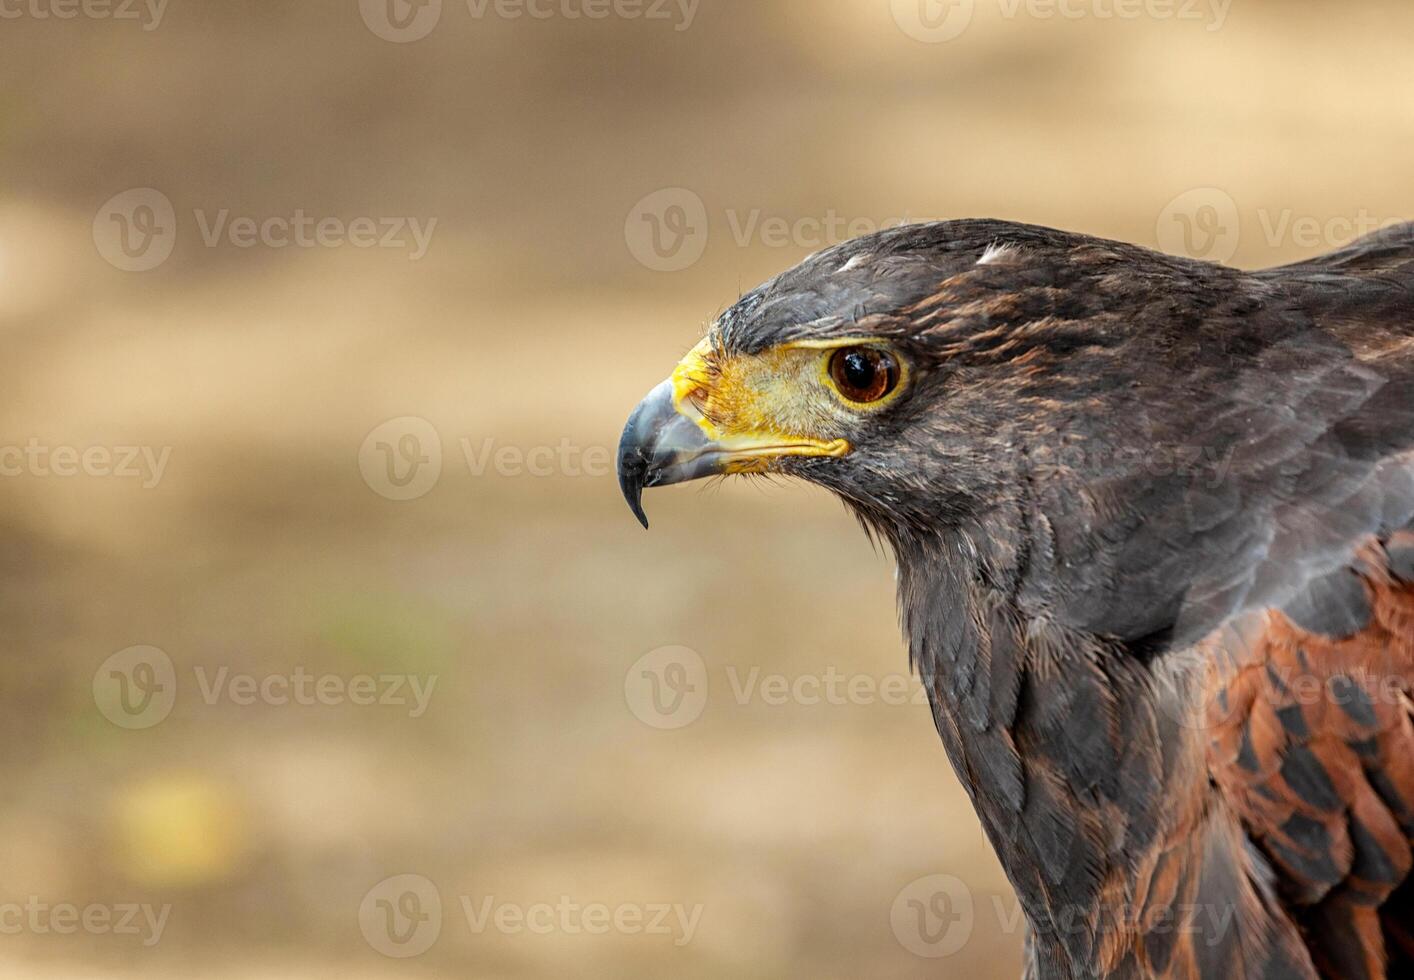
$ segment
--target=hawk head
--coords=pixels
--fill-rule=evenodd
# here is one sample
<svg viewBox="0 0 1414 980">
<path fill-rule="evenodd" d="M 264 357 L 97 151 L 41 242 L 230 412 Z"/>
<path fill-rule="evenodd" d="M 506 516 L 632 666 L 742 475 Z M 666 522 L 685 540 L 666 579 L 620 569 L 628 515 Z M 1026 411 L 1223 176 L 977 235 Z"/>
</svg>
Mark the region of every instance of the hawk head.
<svg viewBox="0 0 1414 980">
<path fill-rule="evenodd" d="M 642 489 L 721 474 L 764 473 L 801 477 L 834 491 L 891 542 L 1005 514 L 1027 483 L 1052 471 L 1097 479 L 1118 466 L 1125 443 L 1147 451 L 1164 432 L 1177 432 L 1164 405 L 1176 399 L 1192 410 L 1195 394 L 1155 367 L 1182 362 L 1185 355 L 1170 326 L 1146 332 L 1143 313 L 1151 304 L 1205 306 L 1202 278 L 1229 271 L 1156 255 L 1135 247 L 1042 229 L 985 220 L 894 228 L 823 251 L 740 299 L 632 414 L 619 449 L 621 489 L 642 522 Z M 1183 374 L 1201 370 L 1201 358 L 1188 361 Z"/>
</svg>

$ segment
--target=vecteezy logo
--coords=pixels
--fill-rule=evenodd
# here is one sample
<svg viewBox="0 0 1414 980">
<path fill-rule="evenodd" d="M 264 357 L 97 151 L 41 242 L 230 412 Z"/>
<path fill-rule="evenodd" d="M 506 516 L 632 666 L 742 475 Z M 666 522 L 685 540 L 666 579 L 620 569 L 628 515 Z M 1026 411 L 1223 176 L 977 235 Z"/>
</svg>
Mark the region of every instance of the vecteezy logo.
<svg viewBox="0 0 1414 980">
<path fill-rule="evenodd" d="M 625 239 L 631 253 L 644 266 L 655 271 L 668 272 L 680 271 L 694 265 L 705 252 L 709 232 L 706 206 L 698 194 L 683 188 L 666 188 L 648 195 L 638 202 L 629 213 L 625 225 Z"/>
<path fill-rule="evenodd" d="M 653 650 L 635 662 L 625 676 L 625 697 L 631 712 L 641 721 L 655 728 L 667 730 L 682 728 L 696 720 L 705 709 L 709 688 L 706 666 L 700 655 L 690 648 L 679 646 L 668 646 Z"/>
<path fill-rule="evenodd" d="M 388 878 L 374 886 L 364 897 L 359 908 L 359 925 L 364 938 L 375 951 L 392 958 L 410 958 L 426 952 L 438 939 L 442 924 L 442 905 L 440 893 L 434 883 L 422 875 L 404 874 Z"/>
<path fill-rule="evenodd" d="M 373 491 L 390 500 L 406 501 L 425 496 L 438 482 L 442 469 L 442 443 L 436 430 L 427 420 L 416 417 L 403 417 L 390 420 L 373 429 L 364 440 L 359 453 L 359 467 L 364 480 Z"/>
<path fill-rule="evenodd" d="M 891 908 L 891 925 L 896 938 L 910 952 L 924 958 L 941 958 L 953 955 L 962 949 L 970 939 L 975 921 L 974 903 L 970 890 L 960 879 L 949 875 L 937 874 L 917 879 L 900 891 Z"/>
<path fill-rule="evenodd" d="M 175 209 L 166 195 L 152 188 L 135 188 L 116 195 L 108 200 L 95 215 L 92 228 L 93 239 L 99 253 L 107 262 L 124 271 L 141 272 L 150 270 L 166 261 L 175 246 L 177 231 Z"/>
<path fill-rule="evenodd" d="M 964 33 L 971 24 L 975 7 L 975 0 L 891 0 L 891 8 L 895 23 L 910 37 L 926 43 L 941 43 L 955 39 Z"/>
<path fill-rule="evenodd" d="M 1157 243 L 1165 252 L 1218 263 L 1228 262 L 1237 251 L 1241 223 L 1236 201 L 1222 189 L 1208 187 L 1190 190 L 1172 200 L 1162 211 L 1157 226 Z"/>
<path fill-rule="evenodd" d="M 365 24 L 371 32 L 382 39 L 396 43 L 407 43 L 425 38 L 437 25 L 442 13 L 442 0 L 359 0 L 360 13 Z"/>
<path fill-rule="evenodd" d="M 175 704 L 177 684 L 174 665 L 167 653 L 155 647 L 139 645 L 130 647 L 113 654 L 103 662 L 93 676 L 92 689 L 95 705 L 109 722 L 126 729 L 145 729 L 157 725 L 167 717 Z"/>
</svg>

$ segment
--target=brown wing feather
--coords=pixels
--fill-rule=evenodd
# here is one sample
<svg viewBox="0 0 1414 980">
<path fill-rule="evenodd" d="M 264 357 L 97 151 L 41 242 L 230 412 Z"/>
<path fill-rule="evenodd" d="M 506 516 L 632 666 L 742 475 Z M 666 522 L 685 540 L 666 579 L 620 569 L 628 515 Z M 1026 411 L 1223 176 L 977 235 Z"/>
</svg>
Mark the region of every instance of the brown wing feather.
<svg viewBox="0 0 1414 980">
<path fill-rule="evenodd" d="M 1277 875 L 1277 889 L 1304 935 L 1313 959 L 1326 977 L 1379 978 L 1408 975 L 1411 925 L 1404 887 L 1410 876 L 1414 835 L 1414 572 L 1414 535 L 1406 530 L 1361 550 L 1352 571 L 1359 575 L 1370 604 L 1367 625 L 1352 635 L 1333 638 L 1301 628 L 1280 611 L 1267 610 L 1223 634 L 1223 656 L 1214 659 L 1209 681 L 1209 767 L 1215 786 Z"/>
</svg>

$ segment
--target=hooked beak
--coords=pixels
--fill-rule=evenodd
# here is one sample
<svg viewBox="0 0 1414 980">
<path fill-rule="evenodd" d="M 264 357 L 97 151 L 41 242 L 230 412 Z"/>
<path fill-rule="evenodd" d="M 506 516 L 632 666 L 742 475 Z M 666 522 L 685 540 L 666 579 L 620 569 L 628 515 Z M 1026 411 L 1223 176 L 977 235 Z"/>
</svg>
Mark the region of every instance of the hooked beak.
<svg viewBox="0 0 1414 980">
<path fill-rule="evenodd" d="M 685 394 L 694 388 L 677 375 L 655 387 L 633 412 L 623 432 L 618 453 L 618 473 L 621 489 L 633 513 L 646 529 L 649 523 L 642 505 L 643 489 L 671 485 L 720 474 L 764 472 L 772 460 L 789 456 L 843 456 L 851 450 L 850 443 L 840 438 L 828 442 L 776 434 L 719 434 Z"/>
<path fill-rule="evenodd" d="M 646 530 L 649 523 L 642 505 L 642 495 L 645 488 L 680 483 L 724 472 L 725 459 L 718 445 L 709 440 L 701 427 L 692 419 L 678 411 L 674 402 L 674 382 L 666 379 L 640 403 L 629 418 L 619 445 L 618 472 L 620 486 L 631 509 Z"/>
</svg>

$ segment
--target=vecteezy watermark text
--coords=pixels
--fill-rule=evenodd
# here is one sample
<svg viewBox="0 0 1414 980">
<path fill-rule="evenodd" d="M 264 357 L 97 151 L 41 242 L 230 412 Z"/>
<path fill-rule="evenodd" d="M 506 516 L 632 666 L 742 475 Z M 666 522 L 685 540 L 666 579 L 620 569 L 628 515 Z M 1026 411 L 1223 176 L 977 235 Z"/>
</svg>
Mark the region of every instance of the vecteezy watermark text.
<svg viewBox="0 0 1414 980">
<path fill-rule="evenodd" d="M 932 874 L 911 881 L 898 892 L 890 909 L 890 923 L 897 942 L 911 953 L 922 958 L 939 959 L 955 955 L 968 945 L 980 919 L 991 918 L 992 930 L 1012 937 L 1028 927 L 1023 909 L 1014 896 L 990 895 L 990 901 L 980 902 L 966 882 L 950 874 Z M 1058 904 L 1050 910 L 1046 922 L 1034 926 L 1055 939 L 1093 935 L 1097 922 L 1118 932 L 1156 936 L 1184 937 L 1196 947 L 1212 948 L 1229 940 L 1237 924 L 1237 902 L 1187 903 L 1156 903 L 1143 909 L 1124 905 Z"/>
<path fill-rule="evenodd" d="M 0 20 L 30 19 L 38 21 L 84 19 L 95 20 L 138 21 L 143 32 L 151 32 L 159 27 L 164 16 L 169 0 L 0 0 Z"/>
<path fill-rule="evenodd" d="M 654 271 L 677 272 L 693 266 L 705 253 L 713 222 L 702 196 L 687 188 L 673 187 L 657 190 L 643 197 L 631 208 L 625 222 L 624 235 L 630 254 L 642 265 Z M 768 248 L 793 248 L 817 250 L 878 231 L 910 224 L 919 220 L 904 216 L 879 219 L 865 216 L 847 216 L 832 207 L 817 215 L 769 213 L 760 207 L 751 209 L 725 208 L 721 219 L 738 249 L 756 244 Z"/>
<path fill-rule="evenodd" d="M 971 26 L 978 7 L 983 3 L 996 7 L 1003 18 L 1010 20 L 1025 18 L 1044 21 L 1055 20 L 1075 21 L 1084 19 L 1126 21 L 1146 20 L 1199 23 L 1209 32 L 1220 31 L 1227 21 L 1234 0 L 891 0 L 891 10 L 897 26 L 912 39 L 928 43 L 941 43 L 959 38 Z"/>
<path fill-rule="evenodd" d="M 461 895 L 460 903 L 468 925 L 475 935 L 493 931 L 511 935 L 526 933 L 537 935 L 561 934 L 566 935 L 639 935 L 671 937 L 673 945 L 681 947 L 691 942 L 702 917 L 703 906 L 661 902 L 612 904 L 597 902 L 576 902 L 569 896 L 560 896 L 555 902 L 513 903 L 489 895 L 476 898 Z"/>
<path fill-rule="evenodd" d="M 1164 252 L 1222 264 L 1231 260 L 1244 240 L 1261 242 L 1269 251 L 1291 247 L 1309 250 L 1332 250 L 1366 237 L 1398 234 L 1408 238 L 1409 217 L 1382 215 L 1362 206 L 1347 213 L 1316 215 L 1289 208 L 1244 210 L 1233 196 L 1219 187 L 1204 187 L 1187 190 L 1170 200 L 1161 210 L 1156 226 L 1156 242 Z"/>
<path fill-rule="evenodd" d="M 439 676 L 392 673 L 342 675 L 312 672 L 299 665 L 289 672 L 235 673 L 227 665 L 211 669 L 198 664 L 191 673 L 202 702 L 210 707 L 224 702 L 235 706 L 304 707 L 375 706 L 405 709 L 409 718 L 420 718 L 427 712 Z M 112 723 L 126 729 L 148 729 L 162 722 L 172 711 L 180 686 L 178 673 L 170 657 L 158 647 L 138 645 L 113 653 L 96 670 L 91 685 L 96 708 Z"/>
<path fill-rule="evenodd" d="M 797 706 L 806 707 L 926 706 L 928 683 L 910 674 L 898 673 L 881 676 L 843 671 L 831 665 L 816 673 L 789 674 L 765 671 L 757 665 L 745 669 L 729 664 L 723 670 L 730 698 L 739 708 L 758 703 L 767 707 Z M 690 647 L 673 645 L 657 648 L 637 659 L 624 675 L 624 698 L 631 714 L 648 726 L 663 730 L 681 729 L 693 723 L 705 712 L 714 685 L 704 658 Z"/>
<path fill-rule="evenodd" d="M 164 932 L 172 906 L 167 904 L 157 907 L 144 903 L 90 903 L 81 905 L 69 902 L 47 902 L 31 894 L 22 902 L 0 902 L 0 934 L 69 935 L 82 932 L 86 934 L 140 937 L 143 947 L 156 946 Z"/>
<path fill-rule="evenodd" d="M 671 23 L 675 32 L 690 30 L 696 18 L 701 0 L 464 0 L 469 15 L 476 21 L 493 18 L 510 21 L 524 20 L 539 21 L 558 19 L 569 21 L 601 21 L 609 19 Z M 407 43 L 423 39 L 436 28 L 442 17 L 443 0 L 359 0 L 360 13 L 367 28 L 379 38 L 396 43 Z"/>
<path fill-rule="evenodd" d="M 313 674 L 298 666 L 291 674 L 272 673 L 260 676 L 245 673 L 233 674 L 224 665 L 209 673 L 202 665 L 192 669 L 203 701 L 210 706 L 224 700 L 238 706 L 247 706 L 259 703 L 276 707 L 288 705 L 310 706 L 373 705 L 407 707 L 409 718 L 420 718 L 426 711 L 438 680 L 438 675 L 421 676 L 402 674 L 360 674 L 347 677 L 334 674 Z"/>
<path fill-rule="evenodd" d="M 1118 446 L 1035 442 L 1026 446 L 1027 460 L 1032 478 L 1041 482 L 1061 478 L 1070 473 L 1115 473 L 1142 474 L 1152 479 L 1177 477 L 1196 487 L 1214 489 L 1222 485 L 1230 476 L 1234 463 L 1240 463 L 1240 447 L 1235 445 Z"/>
<path fill-rule="evenodd" d="M 197 208 L 191 214 L 200 240 L 207 249 L 227 246 L 239 249 L 376 249 L 405 252 L 410 262 L 424 258 L 430 248 L 439 219 L 402 216 L 360 216 L 349 219 L 333 216 L 316 216 L 298 208 L 288 214 L 246 215 L 224 208 L 212 210 Z M 179 217 L 168 196 L 154 188 L 135 188 L 111 197 L 96 213 L 92 227 L 93 239 L 100 255 L 119 270 L 138 272 L 151 270 L 168 260 L 177 244 Z"/>
<path fill-rule="evenodd" d="M 382 497 L 399 502 L 422 498 L 437 485 L 444 470 L 443 439 L 434 425 L 420 417 L 406 416 L 383 422 L 368 433 L 358 451 L 359 471 L 367 486 Z M 532 478 L 570 477 L 607 478 L 614 475 L 614 452 L 606 445 L 581 445 L 566 437 L 553 444 L 520 445 L 489 436 L 474 437 L 464 436 L 456 441 L 468 473 L 473 477 Z"/>
<path fill-rule="evenodd" d="M 665 938 L 679 948 L 693 941 L 705 907 L 701 904 L 688 905 L 676 902 L 617 902 L 583 901 L 564 894 L 550 901 L 513 902 L 494 895 L 463 895 L 456 900 L 466 929 L 475 936 L 492 932 L 508 935 L 600 936 L 609 934 Z M 444 902 L 435 882 L 420 874 L 400 874 L 381 881 L 363 896 L 358 913 L 360 929 L 367 943 L 376 951 L 392 958 L 409 958 L 426 952 L 438 940 L 444 925 Z"/>
<path fill-rule="evenodd" d="M 897 705 L 927 705 L 927 691 L 914 676 L 907 674 L 891 674 L 881 677 L 865 674 L 843 672 L 832 666 L 826 667 L 822 672 L 791 675 L 764 672 L 759 666 L 753 666 L 744 672 L 733 664 L 725 669 L 734 702 L 743 706 L 756 701 L 772 707 L 792 704 L 807 707 L 822 705 L 834 706 Z"/>
<path fill-rule="evenodd" d="M 462 436 L 455 441 L 460 453 L 445 449 L 441 433 L 427 419 L 407 415 L 380 423 L 366 435 L 358 451 L 358 468 L 366 485 L 381 497 L 399 502 L 422 498 L 437 486 L 446 467 L 464 466 L 466 473 L 475 478 L 612 478 L 615 473 L 615 452 L 608 444 L 583 445 L 565 436 L 553 443 L 521 444 L 490 436 Z M 1228 479 L 1233 465 L 1241 462 L 1238 447 L 1208 445 L 1133 447 L 1073 444 L 1051 445 L 1017 439 L 1016 445 L 1026 447 L 1028 465 L 1036 479 L 1048 479 L 1071 471 L 1083 473 L 1097 471 L 1143 473 L 1153 478 L 1178 477 L 1213 489 Z"/>
<path fill-rule="evenodd" d="M 272 248 L 338 248 L 346 246 L 363 249 L 372 248 L 410 250 L 409 259 L 416 262 L 426 255 L 437 224 L 437 218 L 423 220 L 413 217 L 360 217 L 347 221 L 333 217 L 316 218 L 297 208 L 290 216 L 277 215 L 260 218 L 232 215 L 228 208 L 213 213 L 198 209 L 193 212 L 203 243 L 209 248 L 216 248 L 223 240 L 235 247 L 245 249 L 261 246 Z"/>
<path fill-rule="evenodd" d="M 36 438 L 30 438 L 25 445 L 0 445 L 0 477 L 69 478 L 78 476 L 138 480 L 143 489 L 153 489 L 160 483 L 171 457 L 172 447 L 130 446 L 93 446 L 81 447 L 69 445 L 50 446 L 42 443 Z"/>
</svg>

